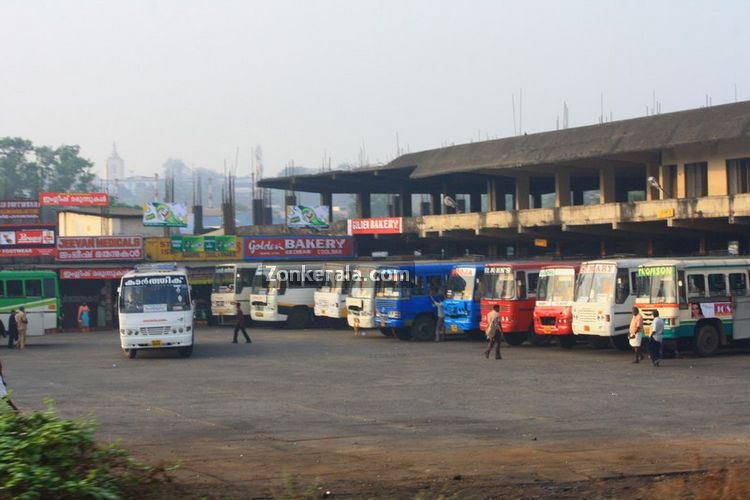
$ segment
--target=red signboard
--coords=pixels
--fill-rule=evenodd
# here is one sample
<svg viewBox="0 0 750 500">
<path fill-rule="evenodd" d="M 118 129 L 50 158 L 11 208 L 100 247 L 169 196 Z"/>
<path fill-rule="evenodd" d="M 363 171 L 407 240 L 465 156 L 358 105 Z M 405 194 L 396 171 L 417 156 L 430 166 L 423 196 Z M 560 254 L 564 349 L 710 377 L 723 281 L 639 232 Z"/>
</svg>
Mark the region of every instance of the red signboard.
<svg viewBox="0 0 750 500">
<path fill-rule="evenodd" d="M 43 206 L 109 206 L 109 197 L 107 193 L 68 193 L 46 192 L 39 192 L 39 203 Z"/>
<path fill-rule="evenodd" d="M 31 247 L 0 247 L 0 258 L 9 257 L 48 257 L 55 256 L 56 250 L 54 247 L 49 248 Z"/>
<path fill-rule="evenodd" d="M 55 229 L 55 225 L 37 224 L 24 224 L 22 225 L 6 225 L 0 226 L 0 258 L 13 257 L 46 257 L 55 256 L 56 252 L 55 244 L 56 238 Z"/>
<path fill-rule="evenodd" d="M 351 220 L 351 234 L 355 235 L 374 234 L 402 234 L 402 217 L 377 217 L 375 218 L 360 218 Z"/>
<path fill-rule="evenodd" d="M 244 241 L 244 258 L 248 260 L 271 259 L 311 259 L 350 258 L 354 256 L 354 238 L 347 236 L 288 236 L 286 237 L 246 237 Z"/>
<path fill-rule="evenodd" d="M 57 261 L 108 261 L 131 260 L 142 260 L 144 256 L 143 249 L 143 238 L 139 236 L 115 237 L 103 236 L 95 237 L 59 237 L 57 245 Z"/>
<path fill-rule="evenodd" d="M 114 268 L 110 269 L 106 268 L 94 269 L 89 268 L 83 269 L 78 268 L 76 269 L 60 269 L 60 280 L 99 280 L 120 279 L 125 274 L 131 270 L 127 268 Z"/>
<path fill-rule="evenodd" d="M 38 219 L 40 214 L 40 206 L 38 200 L 0 200 L 0 219 Z"/>
</svg>

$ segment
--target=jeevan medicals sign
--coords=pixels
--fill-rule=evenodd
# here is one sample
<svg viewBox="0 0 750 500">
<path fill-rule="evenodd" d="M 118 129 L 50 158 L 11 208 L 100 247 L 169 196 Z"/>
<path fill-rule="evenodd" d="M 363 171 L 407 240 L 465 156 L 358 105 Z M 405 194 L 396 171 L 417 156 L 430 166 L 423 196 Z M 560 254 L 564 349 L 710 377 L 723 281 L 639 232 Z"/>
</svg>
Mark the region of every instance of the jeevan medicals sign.
<svg viewBox="0 0 750 500">
<path fill-rule="evenodd" d="M 244 259 L 249 260 L 276 259 L 327 259 L 332 258 L 345 259 L 354 257 L 355 247 L 354 238 L 347 236 L 297 236 L 275 237 L 246 237 L 244 241 Z"/>
</svg>

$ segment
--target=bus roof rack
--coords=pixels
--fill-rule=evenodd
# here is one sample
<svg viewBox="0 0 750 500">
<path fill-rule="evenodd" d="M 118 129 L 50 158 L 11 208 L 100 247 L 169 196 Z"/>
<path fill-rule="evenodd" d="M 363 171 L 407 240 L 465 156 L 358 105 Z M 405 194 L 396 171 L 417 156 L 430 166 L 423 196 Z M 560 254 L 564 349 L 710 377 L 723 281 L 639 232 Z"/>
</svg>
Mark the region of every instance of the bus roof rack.
<svg viewBox="0 0 750 500">
<path fill-rule="evenodd" d="M 176 271 L 178 267 L 177 262 L 160 262 L 158 263 L 148 263 L 138 264 L 134 267 L 136 271 L 156 271 L 160 270 L 165 271 Z"/>
</svg>

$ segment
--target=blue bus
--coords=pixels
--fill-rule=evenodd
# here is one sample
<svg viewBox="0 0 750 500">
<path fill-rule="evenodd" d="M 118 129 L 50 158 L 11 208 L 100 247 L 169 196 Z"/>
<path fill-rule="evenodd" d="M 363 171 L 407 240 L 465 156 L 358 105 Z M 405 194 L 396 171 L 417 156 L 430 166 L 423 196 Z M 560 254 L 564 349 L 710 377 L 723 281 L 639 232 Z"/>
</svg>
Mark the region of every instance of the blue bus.
<svg viewBox="0 0 750 500">
<path fill-rule="evenodd" d="M 457 264 L 454 262 L 423 262 L 380 268 L 380 278 L 375 287 L 375 324 L 379 326 L 384 334 L 394 335 L 401 340 L 413 339 L 422 341 L 434 339 L 437 315 L 432 298 L 443 295 L 451 270 Z"/>
<path fill-rule="evenodd" d="M 480 326 L 481 312 L 480 308 L 481 290 L 481 285 L 484 273 L 484 263 L 456 264 L 451 271 L 447 286 L 444 303 L 445 323 L 445 335 L 469 334 L 473 336 L 482 334 Z"/>
</svg>

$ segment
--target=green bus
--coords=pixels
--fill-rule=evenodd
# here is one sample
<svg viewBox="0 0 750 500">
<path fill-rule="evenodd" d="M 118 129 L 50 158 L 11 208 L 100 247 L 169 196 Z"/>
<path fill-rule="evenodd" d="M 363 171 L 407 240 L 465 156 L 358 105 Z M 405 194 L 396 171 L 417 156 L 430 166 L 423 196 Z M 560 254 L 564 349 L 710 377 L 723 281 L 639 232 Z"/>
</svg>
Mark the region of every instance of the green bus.
<svg viewBox="0 0 750 500">
<path fill-rule="evenodd" d="M 7 329 L 8 325 L 8 317 L 10 312 L 24 305 L 28 320 L 27 335 L 43 335 L 45 331 L 57 328 L 61 312 L 61 303 L 59 282 L 57 274 L 52 271 L 20 270 L 2 270 L 0 274 L 0 318 Z"/>
</svg>

